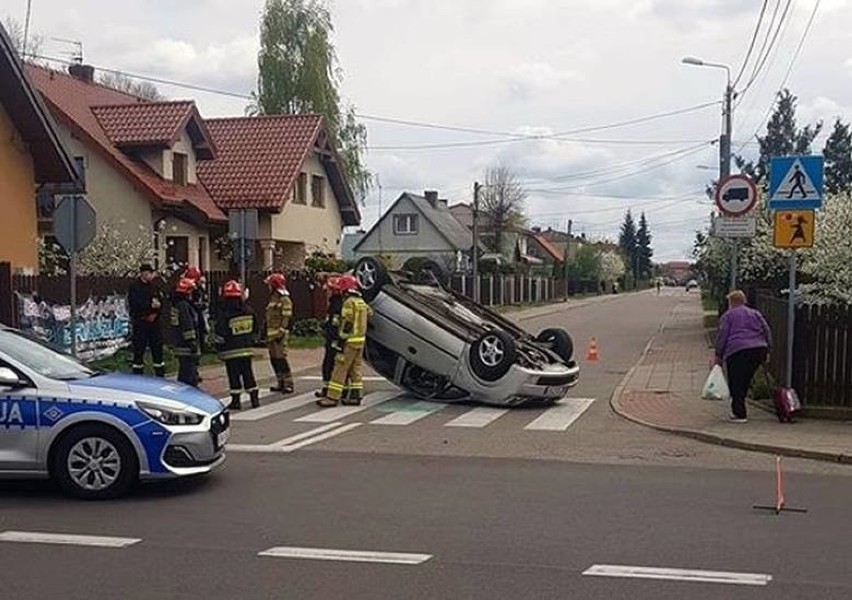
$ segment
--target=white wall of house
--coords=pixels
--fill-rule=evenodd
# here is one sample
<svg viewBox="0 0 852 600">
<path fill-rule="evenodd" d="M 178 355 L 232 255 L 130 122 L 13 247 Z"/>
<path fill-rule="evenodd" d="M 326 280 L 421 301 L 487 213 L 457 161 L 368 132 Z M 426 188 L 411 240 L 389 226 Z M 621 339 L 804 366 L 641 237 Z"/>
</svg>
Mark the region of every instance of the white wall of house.
<svg viewBox="0 0 852 600">
<path fill-rule="evenodd" d="M 278 242 L 303 243 L 308 254 L 317 249 L 339 256 L 343 225 L 339 206 L 329 182 L 324 168 L 316 156 L 312 155 L 303 166 L 303 171 L 306 175 L 307 184 L 303 204 L 297 197 L 299 186 L 294 184 L 293 195 L 288 200 L 282 212 L 270 216 L 268 233 L 270 238 Z M 311 183 L 314 176 L 322 179 L 322 206 L 315 206 L 312 198 Z M 261 238 L 266 237 L 262 231 Z"/>
</svg>

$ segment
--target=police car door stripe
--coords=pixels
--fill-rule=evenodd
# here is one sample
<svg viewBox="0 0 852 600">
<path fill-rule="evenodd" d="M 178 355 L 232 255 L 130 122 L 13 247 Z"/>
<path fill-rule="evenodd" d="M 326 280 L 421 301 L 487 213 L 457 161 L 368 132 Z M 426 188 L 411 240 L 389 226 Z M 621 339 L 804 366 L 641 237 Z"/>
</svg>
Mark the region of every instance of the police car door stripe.
<svg viewBox="0 0 852 600">
<path fill-rule="evenodd" d="M 565 431 L 591 406 L 594 401 L 593 399 L 578 399 L 572 398 L 562 400 L 553 407 L 548 409 L 539 417 L 530 423 L 524 428 L 525 430 L 546 431 Z"/>
<path fill-rule="evenodd" d="M 326 408 L 294 420 L 298 422 L 327 423 L 337 421 L 392 399 L 401 395 L 401 391 L 384 391 L 369 394 L 363 399 L 360 406 L 340 406 L 332 408 Z"/>
<path fill-rule="evenodd" d="M 0 532 L 0 542 L 9 542 L 63 545 L 84 546 L 119 549 L 128 547 L 143 541 L 139 538 L 129 538 L 96 536 L 33 532 L 11 531 Z"/>
<path fill-rule="evenodd" d="M 456 418 L 446 423 L 445 426 L 450 427 L 483 428 L 504 415 L 509 412 L 509 409 L 501 409 L 490 407 L 479 407 L 468 411 Z"/>
<path fill-rule="evenodd" d="M 361 551 L 296 547 L 274 547 L 259 553 L 257 556 L 281 558 L 303 559 L 350 562 L 362 562 L 407 565 L 417 565 L 432 559 L 432 554 Z"/>
</svg>

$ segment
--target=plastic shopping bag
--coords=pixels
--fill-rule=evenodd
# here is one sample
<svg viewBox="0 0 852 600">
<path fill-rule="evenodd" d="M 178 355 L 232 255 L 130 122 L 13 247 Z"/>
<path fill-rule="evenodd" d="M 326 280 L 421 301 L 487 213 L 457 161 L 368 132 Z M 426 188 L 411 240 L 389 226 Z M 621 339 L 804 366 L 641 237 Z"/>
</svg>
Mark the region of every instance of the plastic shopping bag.
<svg viewBox="0 0 852 600">
<path fill-rule="evenodd" d="M 720 365 L 714 365 L 709 374 L 702 390 L 702 399 L 709 400 L 730 400 L 730 391 L 722 369 Z"/>
</svg>

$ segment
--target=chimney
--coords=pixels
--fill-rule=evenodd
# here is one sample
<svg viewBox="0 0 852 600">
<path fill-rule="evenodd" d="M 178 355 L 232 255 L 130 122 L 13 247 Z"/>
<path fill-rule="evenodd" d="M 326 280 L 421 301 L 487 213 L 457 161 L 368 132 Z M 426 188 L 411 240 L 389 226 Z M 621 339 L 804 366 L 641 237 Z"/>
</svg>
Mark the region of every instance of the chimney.
<svg viewBox="0 0 852 600">
<path fill-rule="evenodd" d="M 423 192 L 425 198 L 433 208 L 437 208 L 438 200 L 438 191 L 433 191 L 428 190 Z"/>
<path fill-rule="evenodd" d="M 438 208 L 440 208 L 444 210 L 448 210 L 448 199 L 439 199 L 438 202 Z"/>
<path fill-rule="evenodd" d="M 80 81 L 91 84 L 94 83 L 94 74 L 95 70 L 93 66 L 89 65 L 75 63 L 69 66 L 68 71 L 71 76 Z"/>
<path fill-rule="evenodd" d="M 541 232 L 541 227 L 539 226 L 534 226 L 533 225 L 532 230 L 535 234 L 540 234 Z"/>
</svg>

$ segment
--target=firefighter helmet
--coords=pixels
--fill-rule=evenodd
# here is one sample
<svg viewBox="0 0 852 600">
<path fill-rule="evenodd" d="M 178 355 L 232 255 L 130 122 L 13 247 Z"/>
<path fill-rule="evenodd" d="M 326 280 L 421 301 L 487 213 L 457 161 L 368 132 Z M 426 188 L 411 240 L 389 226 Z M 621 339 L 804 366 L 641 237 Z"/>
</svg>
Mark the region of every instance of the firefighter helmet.
<svg viewBox="0 0 852 600">
<path fill-rule="evenodd" d="M 201 271 L 198 267 L 191 266 L 186 269 L 182 276 L 184 278 L 197 282 L 203 278 L 203 275 Z"/>
<path fill-rule="evenodd" d="M 265 281 L 268 286 L 274 290 L 280 290 L 286 288 L 287 281 L 285 276 L 280 273 L 272 273 L 267 277 Z"/>
<path fill-rule="evenodd" d="M 191 279 L 185 277 L 180 279 L 176 285 L 175 289 L 175 293 L 187 295 L 192 293 L 196 288 L 195 282 Z"/>
<path fill-rule="evenodd" d="M 355 276 L 348 274 L 339 277 L 337 283 L 337 289 L 344 293 L 347 292 L 358 291 L 360 287 L 358 280 Z"/>
<path fill-rule="evenodd" d="M 230 298 L 243 299 L 243 290 L 242 286 L 239 282 L 234 280 L 231 280 L 224 283 L 222 287 L 222 292 L 221 294 L 223 298 Z"/>
</svg>

